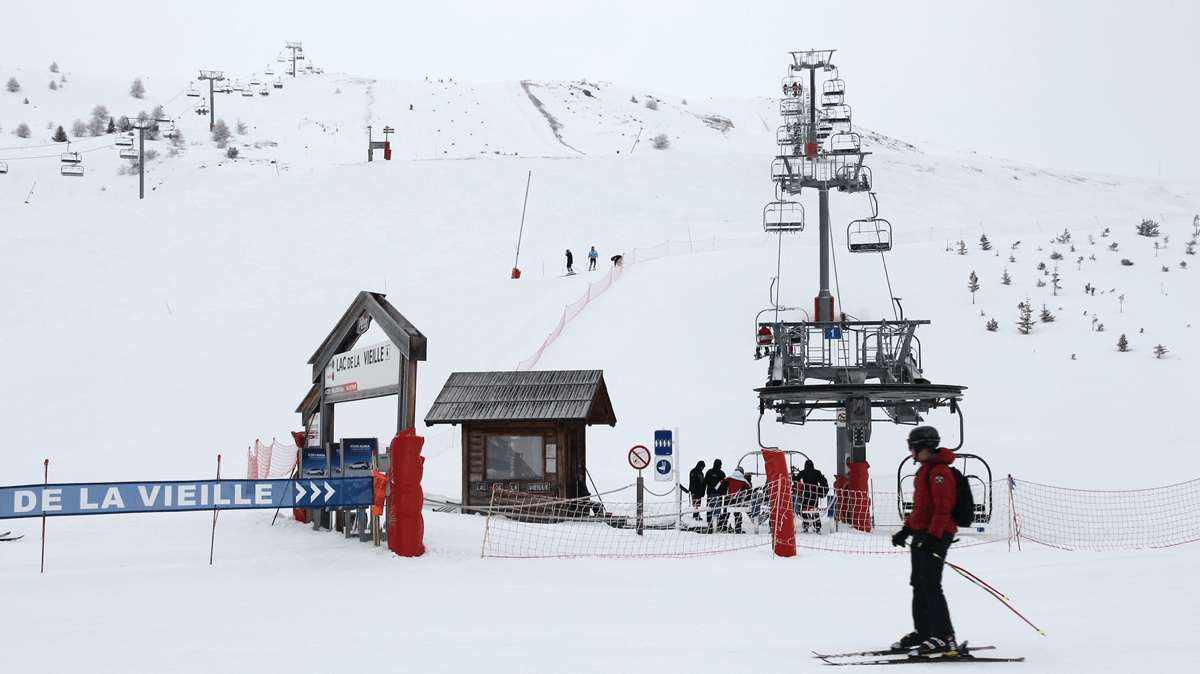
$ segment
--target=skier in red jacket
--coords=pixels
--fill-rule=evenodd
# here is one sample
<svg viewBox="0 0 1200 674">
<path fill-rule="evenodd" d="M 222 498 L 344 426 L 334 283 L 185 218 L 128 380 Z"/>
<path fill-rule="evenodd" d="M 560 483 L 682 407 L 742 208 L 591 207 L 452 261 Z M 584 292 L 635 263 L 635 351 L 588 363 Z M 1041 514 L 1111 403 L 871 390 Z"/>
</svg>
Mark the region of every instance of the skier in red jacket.
<svg viewBox="0 0 1200 674">
<path fill-rule="evenodd" d="M 892 537 L 893 546 L 903 547 L 912 535 L 911 556 L 912 570 L 910 580 L 913 591 L 912 607 L 914 631 L 893 644 L 894 650 L 909 650 L 915 648 L 922 655 L 945 657 L 958 655 L 958 647 L 941 583 L 946 554 L 957 532 L 952 516 L 957 496 L 957 484 L 949 466 L 956 458 L 951 450 L 939 447 L 940 437 L 936 429 L 930 426 L 922 426 L 914 429 L 908 436 L 909 451 L 920 466 L 914 478 L 913 507 L 901 530 Z"/>
</svg>

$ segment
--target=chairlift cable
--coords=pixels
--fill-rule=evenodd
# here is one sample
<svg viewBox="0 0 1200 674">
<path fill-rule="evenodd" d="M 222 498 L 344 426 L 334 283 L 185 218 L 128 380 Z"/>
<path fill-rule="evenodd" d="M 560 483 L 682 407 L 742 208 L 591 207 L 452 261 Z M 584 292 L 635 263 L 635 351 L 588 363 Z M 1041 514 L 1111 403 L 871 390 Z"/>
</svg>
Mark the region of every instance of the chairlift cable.
<svg viewBox="0 0 1200 674">
<path fill-rule="evenodd" d="M 17 161 L 29 159 L 37 159 L 52 158 L 57 156 L 61 156 L 61 152 L 57 154 L 32 156 L 9 158 L 4 158 L 0 157 L 0 161 Z M 104 149 L 116 147 L 115 143 L 113 144 L 99 146 L 91 149 L 75 151 L 76 154 L 81 154 L 93 152 Z"/>
</svg>

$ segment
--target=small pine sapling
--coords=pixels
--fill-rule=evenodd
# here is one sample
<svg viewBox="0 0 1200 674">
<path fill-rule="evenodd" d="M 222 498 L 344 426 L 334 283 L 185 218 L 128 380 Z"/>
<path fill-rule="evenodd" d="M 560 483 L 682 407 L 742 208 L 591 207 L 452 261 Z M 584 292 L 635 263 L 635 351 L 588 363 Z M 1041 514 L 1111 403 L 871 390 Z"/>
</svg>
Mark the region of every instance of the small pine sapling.
<svg viewBox="0 0 1200 674">
<path fill-rule="evenodd" d="M 1123 302 L 1125 297 L 1124 294 L 1121 294 L 1118 299 L 1119 299 L 1119 309 L 1120 313 L 1123 313 Z"/>
<path fill-rule="evenodd" d="M 1138 235 L 1148 237 L 1158 237 L 1160 234 L 1158 222 L 1148 219 L 1144 219 L 1140 224 L 1136 226 L 1136 231 Z"/>
<path fill-rule="evenodd" d="M 1063 255 L 1061 253 L 1052 250 L 1050 257 L 1050 259 L 1054 260 L 1058 260 L 1063 259 Z"/>
<path fill-rule="evenodd" d="M 1057 235 L 1053 241 L 1053 242 L 1063 244 L 1069 243 L 1071 240 L 1071 235 L 1068 229 L 1065 228 L 1063 233 L 1061 235 Z"/>
<path fill-rule="evenodd" d="M 1013 250 L 1017 249 L 1021 242 L 1022 241 L 1017 241 L 1011 245 L 1011 250 Z"/>
<path fill-rule="evenodd" d="M 1108 250 L 1116 252 L 1118 249 L 1119 244 L 1116 242 L 1114 242 L 1108 246 Z"/>
<path fill-rule="evenodd" d="M 980 245 L 982 250 L 986 251 L 992 249 L 992 245 L 986 236 L 986 234 L 980 236 Z"/>
<path fill-rule="evenodd" d="M 1046 283 L 1045 281 L 1039 278 L 1035 283 L 1036 287 L 1043 287 L 1047 284 Z"/>
<path fill-rule="evenodd" d="M 1053 273 L 1051 276 L 1052 295 L 1057 296 L 1057 292 L 1061 287 L 1059 280 L 1059 275 L 1057 271 L 1057 266 L 1056 266 Z"/>
<path fill-rule="evenodd" d="M 1047 265 L 1043 262 L 1039 262 L 1037 265 L 1036 269 L 1039 270 L 1045 270 Z"/>
<path fill-rule="evenodd" d="M 57 63 L 56 62 L 52 62 L 50 66 L 50 72 L 55 73 L 59 73 L 59 67 Z"/>
<path fill-rule="evenodd" d="M 956 245 L 957 245 L 957 251 L 959 255 L 968 255 L 968 250 L 964 240 L 959 240 Z"/>
<path fill-rule="evenodd" d="M 1027 300 L 1018 304 L 1018 308 L 1020 313 L 1019 319 L 1016 324 L 1019 332 L 1025 335 L 1029 335 L 1035 323 L 1032 318 L 1032 311 L 1031 306 Z"/>
<path fill-rule="evenodd" d="M 1168 351 L 1162 344 L 1158 344 L 1153 350 L 1157 358 L 1161 359 L 1163 355 L 1165 355 Z"/>
<path fill-rule="evenodd" d="M 1012 281 L 1011 277 L 1005 268 L 1002 275 L 1001 280 L 1002 285 L 1010 285 Z"/>
<path fill-rule="evenodd" d="M 1050 313 L 1045 303 L 1043 303 L 1043 306 L 1039 316 L 1039 320 L 1044 323 L 1052 322 L 1057 318 L 1052 314 Z"/>
<path fill-rule="evenodd" d="M 1127 258 L 1123 258 L 1120 263 L 1124 266 L 1133 266 L 1134 263 L 1128 259 Z"/>
<path fill-rule="evenodd" d="M 1077 259 L 1078 268 L 1081 272 L 1082 261 L 1085 259 L 1084 258 L 1083 256 L 1079 256 Z"/>
<path fill-rule="evenodd" d="M 1089 245 L 1095 245 L 1094 238 L 1090 233 L 1088 236 L 1088 241 Z"/>
<path fill-rule="evenodd" d="M 991 332 L 996 332 L 998 329 L 998 322 L 993 318 L 988 321 L 985 326 L 986 329 Z"/>
<path fill-rule="evenodd" d="M 1179 265 L 1181 269 L 1186 269 L 1187 267 L 1187 262 L 1185 261 L 1181 261 L 1180 260 Z"/>
<path fill-rule="evenodd" d="M 59 89 L 57 82 L 53 79 L 51 79 L 49 83 L 49 89 L 54 90 L 56 90 L 55 91 Z"/>
<path fill-rule="evenodd" d="M 1126 352 L 1130 351 L 1128 341 L 1125 334 L 1122 332 L 1117 343 L 1117 348 L 1119 352 Z"/>
<path fill-rule="evenodd" d="M 975 293 L 980 287 L 977 276 L 975 271 L 973 269 L 969 276 L 968 288 L 972 295 L 972 304 L 975 304 Z"/>
<path fill-rule="evenodd" d="M 1015 263 L 1016 262 L 1015 257 L 1014 255 L 1010 254 L 1008 261 L 1011 263 Z"/>
<path fill-rule="evenodd" d="M 1164 272 L 1169 272 L 1170 270 L 1170 268 L 1168 266 L 1164 265 L 1160 269 Z"/>
</svg>

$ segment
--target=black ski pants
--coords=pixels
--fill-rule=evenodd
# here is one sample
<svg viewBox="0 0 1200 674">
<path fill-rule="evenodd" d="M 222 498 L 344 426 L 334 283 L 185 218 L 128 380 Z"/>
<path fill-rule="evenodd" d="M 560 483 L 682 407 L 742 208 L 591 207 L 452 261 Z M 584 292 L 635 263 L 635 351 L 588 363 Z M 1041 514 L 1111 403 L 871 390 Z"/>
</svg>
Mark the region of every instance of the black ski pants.
<svg viewBox="0 0 1200 674">
<path fill-rule="evenodd" d="M 954 635 L 948 607 L 942 588 L 942 579 L 945 559 L 940 559 L 914 546 L 911 549 L 911 570 L 910 584 L 913 590 L 912 610 L 915 630 L 920 636 L 943 638 Z"/>
</svg>

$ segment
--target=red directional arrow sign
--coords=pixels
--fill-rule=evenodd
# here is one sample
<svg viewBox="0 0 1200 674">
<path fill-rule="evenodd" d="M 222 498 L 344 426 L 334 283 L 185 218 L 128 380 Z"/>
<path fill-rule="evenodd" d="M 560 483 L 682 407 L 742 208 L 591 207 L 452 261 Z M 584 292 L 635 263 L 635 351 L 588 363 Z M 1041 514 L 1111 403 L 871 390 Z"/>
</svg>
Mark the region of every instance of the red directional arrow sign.
<svg viewBox="0 0 1200 674">
<path fill-rule="evenodd" d="M 641 470 L 645 468 L 650 464 L 651 458 L 651 452 L 646 446 L 638 445 L 632 448 L 628 455 L 628 459 L 631 466 L 637 470 Z"/>
</svg>

